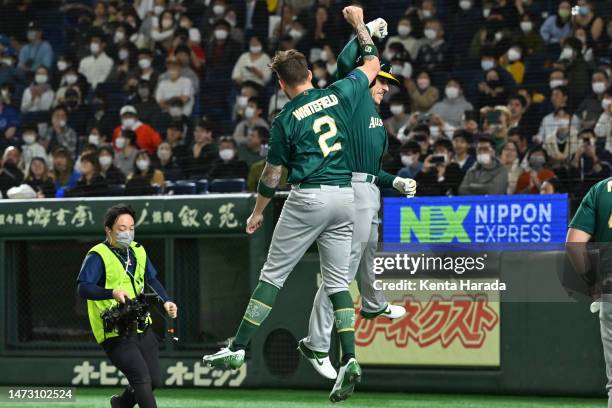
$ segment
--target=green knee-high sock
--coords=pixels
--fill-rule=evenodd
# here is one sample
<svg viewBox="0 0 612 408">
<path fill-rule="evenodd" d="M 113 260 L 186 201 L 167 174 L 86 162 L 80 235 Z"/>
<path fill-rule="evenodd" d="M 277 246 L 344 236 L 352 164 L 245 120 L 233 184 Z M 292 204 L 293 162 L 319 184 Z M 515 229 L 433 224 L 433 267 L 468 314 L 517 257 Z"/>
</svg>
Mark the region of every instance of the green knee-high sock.
<svg viewBox="0 0 612 408">
<path fill-rule="evenodd" d="M 342 351 L 343 352 L 342 363 L 345 364 L 351 358 L 355 356 L 355 333 L 354 329 L 355 321 L 355 314 L 353 302 L 349 292 L 347 291 L 342 291 L 329 296 L 333 306 L 335 319 L 336 329 L 339 335 Z"/>
<path fill-rule="evenodd" d="M 267 317 L 271 310 L 279 290 L 278 288 L 266 282 L 260 281 L 254 291 L 252 295 L 234 340 L 230 347 L 232 351 L 246 348 L 251 339 L 259 327 Z"/>
</svg>

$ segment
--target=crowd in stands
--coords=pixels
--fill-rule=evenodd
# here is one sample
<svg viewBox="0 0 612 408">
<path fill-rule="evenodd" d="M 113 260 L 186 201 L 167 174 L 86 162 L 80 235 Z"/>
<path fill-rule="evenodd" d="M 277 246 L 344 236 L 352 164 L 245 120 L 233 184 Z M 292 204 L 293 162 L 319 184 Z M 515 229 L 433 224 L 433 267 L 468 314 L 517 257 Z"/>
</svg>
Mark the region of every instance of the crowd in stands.
<svg viewBox="0 0 612 408">
<path fill-rule="evenodd" d="M 366 18 L 384 17 L 389 24 L 389 36 L 378 45 L 381 56 L 390 62 L 401 86 L 389 89 L 380 108 L 389 139 L 389 150 L 382 163 L 385 171 L 418 180 L 418 195 L 538 194 L 564 192 L 580 196 L 595 182 L 609 176 L 612 159 L 612 2 L 588 0 L 567 1 L 541 0 L 379 0 L 373 1 L 293 0 L 0 0 L 0 197 L 20 198 L 158 194 L 172 191 L 168 186 L 187 180 L 245 180 L 236 188 L 254 191 L 264 165 L 271 121 L 289 100 L 277 86 L 268 65 L 275 51 L 294 48 L 304 53 L 311 64 L 314 88 L 324 88 L 334 82 L 338 54 L 351 36 L 351 28 L 343 19 L 341 9 L 349 3 L 364 6 Z"/>
</svg>

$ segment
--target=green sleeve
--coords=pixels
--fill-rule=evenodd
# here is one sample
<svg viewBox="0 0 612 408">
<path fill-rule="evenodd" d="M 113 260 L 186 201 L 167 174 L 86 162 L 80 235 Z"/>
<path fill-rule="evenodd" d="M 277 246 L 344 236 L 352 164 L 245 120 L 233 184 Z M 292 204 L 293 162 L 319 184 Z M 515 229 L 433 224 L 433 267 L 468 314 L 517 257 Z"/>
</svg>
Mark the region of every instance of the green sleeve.
<svg viewBox="0 0 612 408">
<path fill-rule="evenodd" d="M 331 85 L 328 89 L 337 96 L 342 101 L 345 108 L 348 108 L 346 113 L 348 117 L 352 117 L 356 107 L 364 96 L 370 97 L 369 92 L 369 84 L 367 76 L 360 69 L 355 69 L 344 78 Z"/>
<path fill-rule="evenodd" d="M 288 164 L 290 149 L 289 141 L 286 139 L 280 116 L 274 120 L 270 133 L 269 148 L 266 161 L 272 165 L 283 165 L 288 168 Z"/>
<path fill-rule="evenodd" d="M 357 66 L 357 60 L 359 56 L 359 46 L 358 39 L 355 37 L 347 43 L 341 52 L 338 56 L 337 60 L 337 64 L 336 79 L 342 79 L 349 73 Z"/>
<path fill-rule="evenodd" d="M 389 173 L 381 169 L 378 174 L 378 179 L 379 177 L 378 183 L 380 187 L 384 188 L 388 188 L 393 187 L 393 182 L 396 177 L 396 176 Z"/>
<path fill-rule="evenodd" d="M 569 226 L 571 228 L 577 229 L 592 235 L 595 231 L 596 215 L 596 196 L 598 188 L 601 183 L 598 183 L 590 189 L 586 196 L 583 199 Z"/>
</svg>

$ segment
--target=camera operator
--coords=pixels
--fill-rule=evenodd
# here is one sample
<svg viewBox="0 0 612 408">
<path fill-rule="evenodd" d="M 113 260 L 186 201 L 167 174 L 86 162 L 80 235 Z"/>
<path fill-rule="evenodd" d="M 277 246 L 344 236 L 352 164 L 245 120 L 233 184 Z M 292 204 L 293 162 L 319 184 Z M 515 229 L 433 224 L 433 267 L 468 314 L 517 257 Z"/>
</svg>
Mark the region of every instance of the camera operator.
<svg viewBox="0 0 612 408">
<path fill-rule="evenodd" d="M 424 184 L 418 184 L 418 195 L 430 195 L 434 196 L 451 195 L 457 195 L 459 185 L 463 177 L 463 173 L 457 163 L 453 161 L 453 147 L 451 142 L 446 139 L 442 139 L 435 142 L 433 148 L 433 154 L 427 156 L 423 163 L 422 171 L 414 179 L 419 180 Z"/>
<path fill-rule="evenodd" d="M 133 309 L 140 310 L 142 296 L 135 300 L 144 290 L 145 281 L 164 303 L 164 309 L 171 318 L 177 318 L 177 306 L 169 300 L 168 294 L 156 277 L 156 270 L 148 258 L 143 246 L 133 241 L 134 237 L 135 213 L 132 208 L 124 204 L 118 204 L 108 209 L 104 217 L 106 240 L 90 249 L 83 263 L 77 280 L 79 295 L 87 300 L 89 320 L 96 341 L 100 344 L 111 361 L 128 379 L 129 385 L 122 395 L 111 397 L 111 407 L 132 407 L 137 403 L 142 408 L 157 407 L 153 390 L 161 385 L 161 375 L 158 359 L 158 342 L 151 328 L 151 319 L 147 312 L 144 317 L 139 313 L 137 321 L 132 321 L 128 327 L 135 329 L 127 333 L 119 328 L 110 329 L 101 315 L 109 310 L 135 305 Z"/>
</svg>

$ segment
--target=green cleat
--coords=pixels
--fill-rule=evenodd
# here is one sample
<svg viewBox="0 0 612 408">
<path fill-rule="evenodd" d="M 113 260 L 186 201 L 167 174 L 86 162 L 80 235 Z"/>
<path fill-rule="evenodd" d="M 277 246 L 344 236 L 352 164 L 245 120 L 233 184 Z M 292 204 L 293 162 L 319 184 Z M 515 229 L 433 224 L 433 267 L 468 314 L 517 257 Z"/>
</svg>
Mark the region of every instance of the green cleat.
<svg viewBox="0 0 612 408">
<path fill-rule="evenodd" d="M 329 398 L 332 403 L 340 402 L 349 398 L 353 393 L 355 385 L 361 381 L 361 369 L 357 361 L 352 357 L 348 362 L 348 363 L 340 368 L 336 382 L 330 394 Z"/>
<path fill-rule="evenodd" d="M 217 368 L 232 369 L 236 369 L 241 367 L 244 363 L 245 351 L 243 350 L 232 351 L 227 347 L 222 349 L 216 353 L 212 355 L 207 355 L 202 358 L 203 361 L 206 365 Z"/>
</svg>

